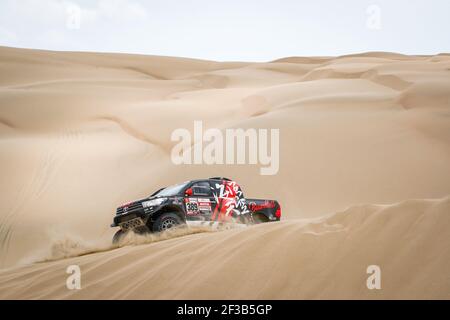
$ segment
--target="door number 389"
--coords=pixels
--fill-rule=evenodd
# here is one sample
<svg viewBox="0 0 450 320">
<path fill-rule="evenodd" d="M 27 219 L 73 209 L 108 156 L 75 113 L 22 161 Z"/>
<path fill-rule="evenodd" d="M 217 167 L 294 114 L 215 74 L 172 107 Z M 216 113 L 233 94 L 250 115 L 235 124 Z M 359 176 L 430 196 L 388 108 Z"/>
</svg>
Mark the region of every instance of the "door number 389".
<svg viewBox="0 0 450 320">
<path fill-rule="evenodd" d="M 198 204 L 196 203 L 187 203 L 186 206 L 187 206 L 187 210 L 190 211 L 198 211 Z"/>
</svg>

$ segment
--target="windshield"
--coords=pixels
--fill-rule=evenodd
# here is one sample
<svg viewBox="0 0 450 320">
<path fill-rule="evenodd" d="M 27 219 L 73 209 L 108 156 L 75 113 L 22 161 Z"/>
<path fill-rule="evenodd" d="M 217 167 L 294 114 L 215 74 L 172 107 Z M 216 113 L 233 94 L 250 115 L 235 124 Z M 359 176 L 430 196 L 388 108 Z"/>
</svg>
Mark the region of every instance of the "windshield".
<svg viewBox="0 0 450 320">
<path fill-rule="evenodd" d="M 187 186 L 188 182 L 186 182 L 184 183 L 172 186 L 170 186 L 160 191 L 153 196 L 163 197 L 172 196 L 178 195 L 186 186 Z"/>
</svg>

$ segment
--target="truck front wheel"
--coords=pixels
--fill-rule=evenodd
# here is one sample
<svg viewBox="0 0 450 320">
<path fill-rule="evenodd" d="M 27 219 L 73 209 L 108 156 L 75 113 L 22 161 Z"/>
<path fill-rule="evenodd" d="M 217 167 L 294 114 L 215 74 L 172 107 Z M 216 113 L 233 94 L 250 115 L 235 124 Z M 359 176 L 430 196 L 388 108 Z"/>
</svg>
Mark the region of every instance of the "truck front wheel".
<svg viewBox="0 0 450 320">
<path fill-rule="evenodd" d="M 112 241 L 113 244 L 119 244 L 124 237 L 125 237 L 127 233 L 122 230 L 118 230 L 114 235 Z"/>
<path fill-rule="evenodd" d="M 167 230 L 178 226 L 184 223 L 180 217 L 177 214 L 173 213 L 164 213 L 159 216 L 153 224 L 152 227 L 152 231 L 155 232 L 162 232 Z"/>
</svg>

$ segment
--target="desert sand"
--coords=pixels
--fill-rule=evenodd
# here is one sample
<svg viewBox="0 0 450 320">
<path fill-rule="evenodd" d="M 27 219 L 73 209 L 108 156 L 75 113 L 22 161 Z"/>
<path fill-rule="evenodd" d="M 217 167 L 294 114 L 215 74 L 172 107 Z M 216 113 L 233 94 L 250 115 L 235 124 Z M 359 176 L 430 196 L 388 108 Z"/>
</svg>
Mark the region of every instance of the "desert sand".
<svg viewBox="0 0 450 320">
<path fill-rule="evenodd" d="M 450 299 L 450 55 L 416 56 L 377 52 L 335 57 L 292 57 L 266 63 L 204 61 L 184 58 L 114 54 L 39 51 L 0 47 L 0 269 L 0 298 L 5 299 L 102 299 L 228 298 L 232 299 L 409 298 Z M 114 231 L 109 226 L 117 206 L 130 200 L 144 197 L 160 187 L 190 179 L 224 175 L 238 181 L 248 197 L 279 199 L 283 210 L 282 222 L 221 231 L 205 230 L 184 230 L 162 239 L 132 239 L 120 248 L 111 247 L 110 240 Z M 170 161 L 171 133 L 176 128 L 192 129 L 195 120 L 202 120 L 206 128 L 280 128 L 280 170 L 276 176 L 261 176 L 258 165 L 214 165 L 176 166 Z M 77 263 L 82 269 L 82 290 L 69 291 L 66 287 L 66 267 Z M 368 290 L 366 267 L 378 264 L 382 271 L 382 290 Z"/>
</svg>

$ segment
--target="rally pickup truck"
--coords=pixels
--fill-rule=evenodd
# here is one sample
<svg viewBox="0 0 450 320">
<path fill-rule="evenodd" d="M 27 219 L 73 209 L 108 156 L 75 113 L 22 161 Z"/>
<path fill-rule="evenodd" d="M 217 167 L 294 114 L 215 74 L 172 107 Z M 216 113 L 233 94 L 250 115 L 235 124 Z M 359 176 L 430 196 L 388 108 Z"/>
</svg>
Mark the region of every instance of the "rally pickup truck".
<svg viewBox="0 0 450 320">
<path fill-rule="evenodd" d="M 173 227 L 193 221 L 205 221 L 223 223 L 229 222 L 248 223 L 257 223 L 279 221 L 281 217 L 281 208 L 279 203 L 274 200 L 246 199 L 240 187 L 236 182 L 226 178 L 216 177 L 207 179 L 193 180 L 172 186 L 160 189 L 147 198 L 127 203 L 118 207 L 111 227 L 121 227 L 114 236 L 113 243 L 119 242 L 129 230 L 137 233 L 162 232 Z"/>
</svg>

